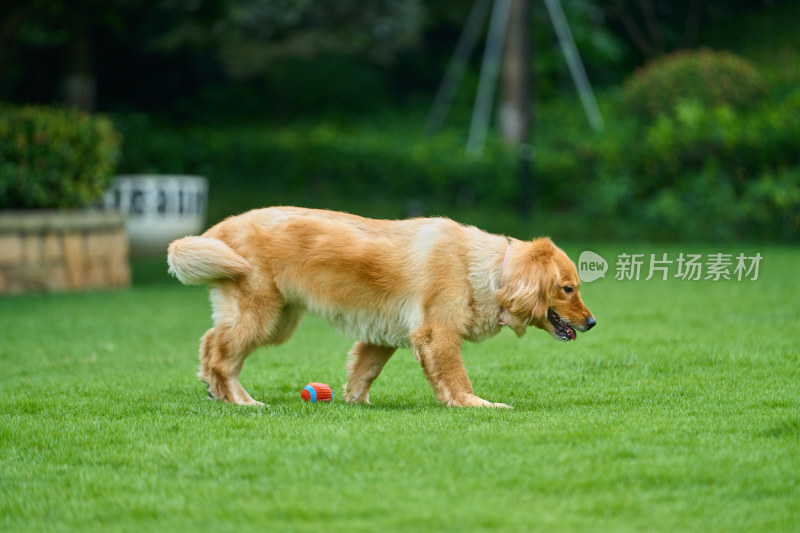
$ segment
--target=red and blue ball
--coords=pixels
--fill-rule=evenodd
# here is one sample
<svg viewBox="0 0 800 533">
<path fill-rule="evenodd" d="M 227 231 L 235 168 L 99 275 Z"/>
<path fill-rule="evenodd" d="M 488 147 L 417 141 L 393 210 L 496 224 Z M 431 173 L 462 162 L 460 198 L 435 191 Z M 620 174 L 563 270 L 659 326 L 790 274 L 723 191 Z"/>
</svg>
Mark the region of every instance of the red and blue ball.
<svg viewBox="0 0 800 533">
<path fill-rule="evenodd" d="M 331 387 L 323 383 L 310 383 L 304 387 L 301 392 L 301 396 L 304 401 L 311 402 L 330 402 L 332 399 L 332 391 Z"/>
</svg>

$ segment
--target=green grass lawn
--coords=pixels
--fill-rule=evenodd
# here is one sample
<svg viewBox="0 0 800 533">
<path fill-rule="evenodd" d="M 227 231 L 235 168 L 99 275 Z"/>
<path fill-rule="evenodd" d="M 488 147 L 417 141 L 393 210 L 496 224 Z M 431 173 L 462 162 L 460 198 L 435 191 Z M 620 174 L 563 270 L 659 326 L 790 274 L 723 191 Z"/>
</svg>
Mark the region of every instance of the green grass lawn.
<svg viewBox="0 0 800 533">
<path fill-rule="evenodd" d="M 515 410 L 458 410 L 439 406 L 410 350 L 398 351 L 371 390 L 372 406 L 349 406 L 339 398 L 350 341 L 310 316 L 285 346 L 256 351 L 241 374 L 244 387 L 267 407 L 245 408 L 205 400 L 205 386 L 195 379 L 198 340 L 210 322 L 205 290 L 160 282 L 140 283 L 130 291 L 0 298 L 0 530 L 7 531 L 711 531 L 790 531 L 800 522 L 800 249 L 729 246 L 724 248 L 633 246 L 588 247 L 611 261 L 608 278 L 583 286 L 583 298 L 598 318 L 598 326 L 574 343 L 561 343 L 534 329 L 520 340 L 508 331 L 480 344 L 466 344 L 463 356 L 477 395 L 513 405 Z M 758 281 L 615 281 L 613 261 L 618 252 L 762 252 Z M 305 404 L 299 390 L 311 380 L 332 384 L 335 395 L 333 404 Z M 582 247 L 567 247 L 575 260 Z"/>
</svg>

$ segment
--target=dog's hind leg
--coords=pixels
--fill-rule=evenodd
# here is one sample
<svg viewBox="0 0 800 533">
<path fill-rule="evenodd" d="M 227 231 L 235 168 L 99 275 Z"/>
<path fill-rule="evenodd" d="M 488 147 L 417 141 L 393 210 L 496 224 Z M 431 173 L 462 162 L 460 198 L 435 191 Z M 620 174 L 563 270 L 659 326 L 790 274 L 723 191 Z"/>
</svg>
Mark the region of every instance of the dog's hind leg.
<svg viewBox="0 0 800 533">
<path fill-rule="evenodd" d="M 200 354 L 201 362 L 201 369 L 198 377 L 208 385 L 208 391 L 211 398 L 241 405 L 261 405 L 253 399 L 244 389 L 239 382 L 239 375 L 245 359 L 255 346 L 241 343 L 232 329 L 213 327 L 202 337 Z"/>
<path fill-rule="evenodd" d="M 347 365 L 348 381 L 344 388 L 344 400 L 349 403 L 369 403 L 369 390 L 372 383 L 377 377 L 389 359 L 397 348 L 373 345 L 358 340 L 349 353 L 351 359 Z"/>
<path fill-rule="evenodd" d="M 260 405 L 244 390 L 239 381 L 239 375 L 247 356 L 258 346 L 264 344 L 279 344 L 288 338 L 294 330 L 301 316 L 301 312 L 285 305 L 280 297 L 268 293 L 254 294 L 250 292 L 243 294 L 234 283 L 222 283 L 210 288 L 210 298 L 212 303 L 214 326 L 206 332 L 201 342 L 199 378 L 208 385 L 209 395 L 215 399 L 243 405 Z"/>
</svg>

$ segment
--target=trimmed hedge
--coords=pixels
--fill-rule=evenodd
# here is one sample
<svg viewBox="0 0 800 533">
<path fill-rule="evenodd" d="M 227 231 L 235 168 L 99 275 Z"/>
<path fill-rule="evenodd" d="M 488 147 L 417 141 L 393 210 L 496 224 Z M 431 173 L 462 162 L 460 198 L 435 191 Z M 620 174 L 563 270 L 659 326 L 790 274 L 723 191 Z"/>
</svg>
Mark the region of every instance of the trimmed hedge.
<svg viewBox="0 0 800 533">
<path fill-rule="evenodd" d="M 357 126 L 322 124 L 279 128 L 260 126 L 174 128 L 151 123 L 146 117 L 127 117 L 118 123 L 127 140 L 120 171 L 134 173 L 159 172 L 201 174 L 211 179 L 210 222 L 250 208 L 287 203 L 356 211 L 364 215 L 388 218 L 404 216 L 412 202 L 423 203 L 427 213 L 444 213 L 494 231 L 505 232 L 512 226 L 522 235 L 549 233 L 558 238 L 650 239 L 715 241 L 747 239 L 797 241 L 800 237 L 800 95 L 800 90 L 780 101 L 770 100 L 748 109 L 704 105 L 697 101 L 682 101 L 655 121 L 640 123 L 611 105 L 610 98 L 601 99 L 607 124 L 606 133 L 595 135 L 588 131 L 579 107 L 566 102 L 543 109 L 535 132 L 534 225 L 518 216 L 521 198 L 516 155 L 499 140 L 492 138 L 482 159 L 466 156 L 463 137 L 448 131 L 432 139 L 421 136 L 414 119 L 375 122 Z"/>
<path fill-rule="evenodd" d="M 373 128 L 340 126 L 326 123 L 288 128 L 273 128 L 261 126 L 242 126 L 231 128 L 193 126 L 177 130 L 153 123 L 147 117 L 118 117 L 117 124 L 126 139 L 120 169 L 122 173 L 184 173 L 204 175 L 209 178 L 211 188 L 209 218 L 214 220 L 251 208 L 290 202 L 321 206 L 338 206 L 338 199 L 349 199 L 354 203 L 367 204 L 374 200 L 387 201 L 403 206 L 410 202 L 434 199 L 440 204 L 469 206 L 479 202 L 491 205 L 518 206 L 516 179 L 516 161 L 511 150 L 497 140 L 490 141 L 483 158 L 470 157 L 465 152 L 465 141 L 460 136 L 445 134 L 426 139 L 419 131 L 412 133 L 395 124 L 382 131 Z"/>
<path fill-rule="evenodd" d="M 97 201 L 108 187 L 119 154 L 120 138 L 109 120 L 99 116 L 92 116 L 73 110 L 31 106 L 19 107 L 0 107 L 0 209 L 71 208 L 87 206 Z"/>
<path fill-rule="evenodd" d="M 660 58 L 650 63 L 626 80 L 623 87 L 623 104 L 628 110 L 641 117 L 653 118 L 671 113 L 682 100 L 691 100 L 708 107 L 725 106 L 735 109 L 741 109 L 758 103 L 768 92 L 768 85 L 755 68 L 745 60 L 729 52 L 717 52 L 706 49 L 695 51 L 680 51 Z"/>
</svg>

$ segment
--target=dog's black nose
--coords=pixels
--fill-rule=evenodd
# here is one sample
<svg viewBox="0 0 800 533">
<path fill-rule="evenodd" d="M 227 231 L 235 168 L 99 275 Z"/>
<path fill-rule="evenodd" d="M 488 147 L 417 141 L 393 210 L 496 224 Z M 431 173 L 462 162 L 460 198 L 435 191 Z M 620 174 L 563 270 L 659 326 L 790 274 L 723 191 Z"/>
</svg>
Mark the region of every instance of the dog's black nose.
<svg viewBox="0 0 800 533">
<path fill-rule="evenodd" d="M 587 331 L 595 326 L 597 322 L 595 318 L 593 317 L 589 317 L 586 321 L 586 329 Z"/>
</svg>

